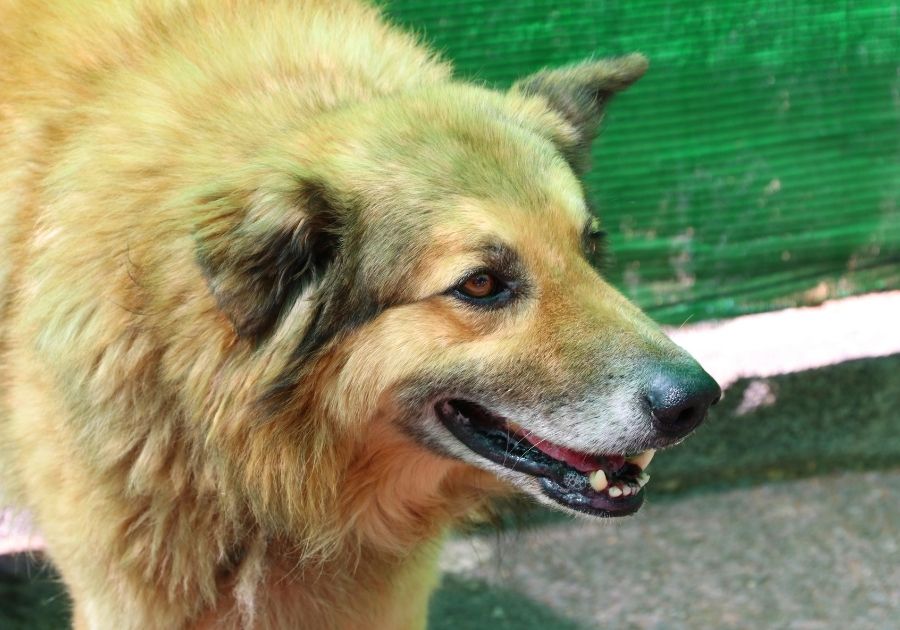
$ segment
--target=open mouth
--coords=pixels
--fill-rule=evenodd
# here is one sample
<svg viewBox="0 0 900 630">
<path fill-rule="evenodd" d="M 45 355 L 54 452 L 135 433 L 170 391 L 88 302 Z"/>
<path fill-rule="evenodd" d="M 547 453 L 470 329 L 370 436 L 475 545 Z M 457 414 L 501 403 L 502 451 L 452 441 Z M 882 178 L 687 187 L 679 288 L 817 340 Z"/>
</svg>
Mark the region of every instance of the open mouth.
<svg viewBox="0 0 900 630">
<path fill-rule="evenodd" d="M 643 503 L 642 489 L 649 479 L 645 469 L 653 455 L 652 450 L 629 457 L 624 454 L 586 454 L 542 439 L 512 422 L 494 414 L 477 404 L 462 400 L 445 400 L 438 403 L 435 408 L 438 418 L 457 439 L 480 456 L 509 469 L 537 477 L 542 492 L 551 499 L 573 510 L 597 516 L 623 516 L 635 512 Z"/>
</svg>

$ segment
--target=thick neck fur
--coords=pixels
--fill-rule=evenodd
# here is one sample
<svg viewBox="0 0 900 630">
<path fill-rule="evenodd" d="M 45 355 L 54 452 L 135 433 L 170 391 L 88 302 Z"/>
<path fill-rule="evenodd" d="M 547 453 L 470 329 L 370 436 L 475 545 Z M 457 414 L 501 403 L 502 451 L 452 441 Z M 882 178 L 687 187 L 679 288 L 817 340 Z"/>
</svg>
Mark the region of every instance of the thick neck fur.
<svg viewBox="0 0 900 630">
<path fill-rule="evenodd" d="M 333 601 L 343 602 L 342 618 L 334 628 L 415 628 L 423 622 L 428 596 L 436 580 L 434 568 L 440 543 L 446 528 L 484 505 L 484 494 L 500 490 L 500 484 L 482 473 L 448 460 L 440 459 L 410 444 L 387 424 L 374 426 L 341 482 L 331 512 L 323 517 L 332 527 L 307 540 L 274 537 L 253 545 L 234 573 L 231 595 L 244 620 L 280 628 L 275 619 L 264 619 L 270 613 L 282 618 L 293 611 L 311 627 L 327 629 L 334 620 Z M 317 613 L 322 615 L 320 623 L 310 621 Z M 318 542 L 313 548 L 307 544 L 311 539 Z M 322 548 L 322 540 L 328 540 L 328 548 Z"/>
<path fill-rule="evenodd" d="M 423 623 L 428 596 L 436 581 L 434 568 L 441 539 L 449 526 L 486 507 L 485 496 L 503 491 L 503 486 L 491 476 L 454 461 L 435 456 L 404 436 L 387 421 L 374 421 L 363 435 L 330 451 L 299 466 L 279 461 L 281 472 L 294 468 L 286 478 L 271 469 L 271 459 L 250 456 L 241 460 L 245 465 L 253 462 L 265 468 L 243 467 L 240 480 L 230 471 L 190 470 L 192 457 L 182 447 L 171 457 L 168 475 L 183 478 L 185 483 L 169 497 L 147 496 L 134 503 L 129 522 L 128 548 L 117 552 L 130 560 L 124 568 L 143 593 L 148 579 L 157 583 L 156 594 L 165 601 L 146 602 L 163 619 L 162 610 L 194 610 L 192 619 L 172 618 L 170 627 L 295 628 L 298 619 L 311 628 L 417 628 Z M 294 450 L 283 445 L 272 456 L 286 457 Z M 263 495 L 280 490 L 277 501 L 267 503 Z M 291 493 L 284 481 L 303 484 Z M 342 601 L 340 616 L 336 617 L 333 602 Z"/>
</svg>

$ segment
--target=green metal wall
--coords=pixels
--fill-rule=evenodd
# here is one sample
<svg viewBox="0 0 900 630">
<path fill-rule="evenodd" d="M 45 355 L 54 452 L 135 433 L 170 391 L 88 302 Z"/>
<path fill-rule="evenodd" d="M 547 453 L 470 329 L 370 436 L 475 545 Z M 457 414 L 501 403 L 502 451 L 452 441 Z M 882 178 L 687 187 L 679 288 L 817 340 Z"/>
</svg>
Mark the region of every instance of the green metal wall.
<svg viewBox="0 0 900 630">
<path fill-rule="evenodd" d="M 458 75 L 505 88 L 517 77 L 545 66 L 560 65 L 596 53 L 599 57 L 641 50 L 651 58 L 651 69 L 640 82 L 611 105 L 586 184 L 612 237 L 613 258 L 608 273 L 613 281 L 661 321 L 675 324 L 820 301 L 829 297 L 900 287 L 900 4 L 891 1 L 765 0 L 726 1 L 656 0 L 461 0 L 455 3 L 423 0 L 382 0 L 393 20 L 415 30 L 456 64 Z"/>
</svg>

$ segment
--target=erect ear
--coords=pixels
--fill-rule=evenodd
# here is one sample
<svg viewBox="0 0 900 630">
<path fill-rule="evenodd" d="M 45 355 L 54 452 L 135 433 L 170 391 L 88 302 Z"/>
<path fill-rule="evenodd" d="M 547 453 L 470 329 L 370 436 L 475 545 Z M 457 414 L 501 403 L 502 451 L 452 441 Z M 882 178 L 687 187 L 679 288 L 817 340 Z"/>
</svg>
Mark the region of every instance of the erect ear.
<svg viewBox="0 0 900 630">
<path fill-rule="evenodd" d="M 239 192 L 212 195 L 204 200 L 204 221 L 195 230 L 196 255 L 218 307 L 226 314 L 241 337 L 257 339 L 271 330 L 288 303 L 319 278 L 336 255 L 340 236 L 341 216 L 320 185 L 293 181 L 292 190 Z"/>
<path fill-rule="evenodd" d="M 551 109 L 561 116 L 570 127 L 570 133 L 555 136 L 554 140 L 563 154 L 577 172 L 585 170 L 589 156 L 590 145 L 595 137 L 606 106 L 615 93 L 625 89 L 640 78 L 648 67 L 648 60 L 641 54 L 632 54 L 617 58 L 588 61 L 557 69 L 542 70 L 515 83 L 512 89 L 523 95 L 544 97 Z"/>
</svg>

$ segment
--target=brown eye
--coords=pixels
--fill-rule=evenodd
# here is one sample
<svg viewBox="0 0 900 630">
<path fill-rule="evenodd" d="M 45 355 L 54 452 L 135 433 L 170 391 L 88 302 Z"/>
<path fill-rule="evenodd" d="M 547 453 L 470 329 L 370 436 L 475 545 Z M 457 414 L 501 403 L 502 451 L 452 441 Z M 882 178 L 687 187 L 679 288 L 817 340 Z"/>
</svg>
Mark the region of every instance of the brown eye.
<svg viewBox="0 0 900 630">
<path fill-rule="evenodd" d="M 469 297 L 476 298 L 483 298 L 488 297 L 494 294 L 497 288 L 498 282 L 491 274 L 485 273 L 479 273 L 470 277 L 460 286 L 459 290 Z"/>
<path fill-rule="evenodd" d="M 490 271 L 482 270 L 473 273 L 448 290 L 449 294 L 462 301 L 472 306 L 485 309 L 492 309 L 504 307 L 512 302 L 516 296 L 520 294 L 518 282 L 502 279 Z"/>
</svg>

